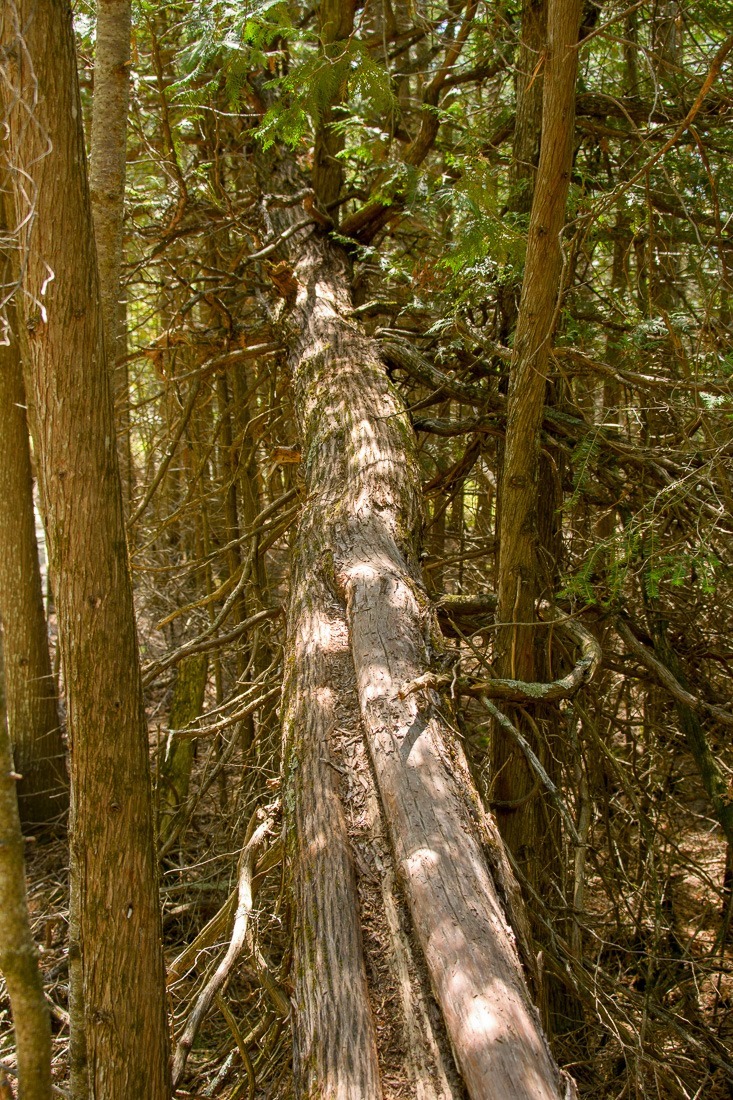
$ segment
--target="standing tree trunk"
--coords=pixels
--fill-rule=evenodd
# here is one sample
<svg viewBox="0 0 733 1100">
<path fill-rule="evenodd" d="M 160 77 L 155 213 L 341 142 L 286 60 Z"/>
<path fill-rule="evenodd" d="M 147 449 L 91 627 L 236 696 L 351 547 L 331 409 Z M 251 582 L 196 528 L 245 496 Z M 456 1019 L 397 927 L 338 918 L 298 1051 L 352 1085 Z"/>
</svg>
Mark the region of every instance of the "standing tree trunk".
<svg viewBox="0 0 733 1100">
<path fill-rule="evenodd" d="M 72 784 L 71 836 L 72 926 L 79 936 L 70 946 L 74 987 L 74 1041 L 85 1038 L 88 1072 L 79 1061 L 73 1068 L 72 1095 L 87 1100 L 166 1100 L 170 1095 L 164 976 L 148 750 L 111 399 L 108 379 L 70 7 L 62 0 L 21 0 L 4 5 L 0 42 L 3 53 L 3 95 L 23 259 L 24 355 L 29 403 L 44 500 L 51 566 L 55 579 L 61 651 L 68 710 Z"/>
<path fill-rule="evenodd" d="M 497 640 L 499 677 L 519 680 L 536 681 L 536 605 L 543 583 L 544 563 L 540 560 L 542 505 L 540 468 L 540 431 L 544 410 L 548 365 L 562 270 L 561 233 L 563 229 L 572 160 L 580 0 L 550 0 L 548 8 L 548 35 L 544 82 L 541 152 L 531 212 L 526 261 L 510 377 L 505 453 L 501 482 L 500 544 L 497 621 L 503 625 Z M 506 735 L 497 729 L 494 756 L 495 798 L 507 808 L 500 816 L 502 835 L 532 883 L 537 885 L 538 859 L 537 850 L 545 825 L 536 812 L 540 801 L 528 795 L 537 783 L 523 755 L 506 742 Z"/>
<path fill-rule="evenodd" d="M 16 795 L 16 777 L 9 735 L 5 722 L 0 714 L 0 969 L 5 979 L 11 1004 L 15 1033 L 20 1095 L 23 1100 L 51 1100 L 51 1038 L 50 1021 L 28 915 L 22 838 Z"/>
<path fill-rule="evenodd" d="M 553 1061 L 526 988 L 514 940 L 495 881 L 512 893 L 497 835 L 482 812 L 460 748 L 424 675 L 429 669 L 432 617 L 417 565 L 420 519 L 418 466 L 412 429 L 372 344 L 349 318 L 351 307 L 344 256 L 321 239 L 310 235 L 302 242 L 295 270 L 297 293 L 289 355 L 302 436 L 308 494 L 297 568 L 311 577 L 312 608 L 291 651 L 289 772 L 293 803 L 315 806 L 311 761 L 326 756 L 306 720 L 307 709 L 326 696 L 308 669 L 315 653 L 335 644 L 318 611 L 326 597 L 345 605 L 362 719 L 384 816 L 414 928 L 461 1075 L 472 1098 L 492 1096 L 493 1100 L 563 1097 L 566 1085 Z M 324 1043 L 340 1044 L 340 1071 L 347 1076 L 355 1050 L 337 1021 L 305 1019 L 305 1026 Z M 327 958 L 333 929 L 318 922 L 302 932 L 301 940 L 310 939 L 311 956 Z M 303 980 L 310 984 L 310 998 L 297 1004 L 302 1014 L 323 1001 L 316 992 L 329 976 L 306 964 Z M 320 888 L 313 870 L 314 849 L 303 846 L 295 872 L 312 892 Z M 313 832 L 320 859 L 330 874 L 329 834 L 325 820 Z M 346 1085 L 317 1093 L 321 1096 L 353 1096 Z M 366 1033 L 358 1054 L 367 1061 L 369 1041 Z M 339 929 L 354 918 L 349 911 L 341 911 Z M 350 994 L 358 1000 L 362 995 L 355 985 Z"/>
<path fill-rule="evenodd" d="M 125 312 L 122 297 L 121 276 L 123 253 L 123 216 L 124 210 L 131 25 L 131 0 L 98 0 L 96 7 L 96 40 L 90 150 L 90 190 L 96 242 L 107 359 L 111 375 L 119 442 L 118 447 L 123 493 L 127 505 L 130 501 L 133 485 L 133 471 L 130 440 L 128 378 L 126 362 Z"/>
<path fill-rule="evenodd" d="M 158 801 L 158 837 L 160 852 L 168 851 L 175 835 L 179 835 L 189 790 L 195 750 L 194 738 L 174 739 L 173 733 L 193 723 L 200 715 L 203 705 L 207 682 L 208 654 L 194 654 L 181 661 L 178 667 L 169 712 L 169 740 L 159 766 Z"/>
<path fill-rule="evenodd" d="M 6 343 L 0 346 L 0 617 L 2 630 L 7 721 L 17 771 L 22 777 L 18 785 L 18 803 L 22 825 L 57 825 L 68 809 L 68 784 L 55 685 L 50 659 L 35 527 L 32 474 L 25 400 L 14 303 L 6 304 Z M 12 286 L 11 264 L 5 249 L 0 257 L 0 286 Z M 5 233 L 7 222 L 0 202 L 0 225 Z"/>
</svg>

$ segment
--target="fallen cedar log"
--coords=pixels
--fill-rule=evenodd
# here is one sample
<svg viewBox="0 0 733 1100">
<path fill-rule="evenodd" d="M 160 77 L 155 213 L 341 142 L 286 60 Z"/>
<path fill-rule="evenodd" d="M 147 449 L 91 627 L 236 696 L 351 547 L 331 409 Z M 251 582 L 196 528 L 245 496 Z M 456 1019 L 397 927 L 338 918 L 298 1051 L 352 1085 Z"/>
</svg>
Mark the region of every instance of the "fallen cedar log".
<svg viewBox="0 0 733 1100">
<path fill-rule="evenodd" d="M 374 1032 L 363 1010 L 364 976 L 352 914 L 356 902 L 335 791 L 320 760 L 327 744 L 334 686 L 314 673 L 327 657 L 332 626 L 328 600 L 345 607 L 362 719 L 384 816 L 413 924 L 460 1073 L 472 1100 L 554 1100 L 574 1094 L 574 1083 L 556 1067 L 527 988 L 506 907 L 520 920 L 516 889 L 495 826 L 482 809 L 461 750 L 431 687 L 405 692 L 430 666 L 433 619 L 419 571 L 420 482 L 413 434 L 403 405 L 387 378 L 377 347 L 352 320 L 346 256 L 324 238 L 309 233 L 291 243 L 295 290 L 291 304 L 289 354 L 308 492 L 297 549 L 287 654 L 286 731 L 288 780 L 284 806 L 293 808 L 294 824 L 307 830 L 294 849 L 296 897 L 309 927 L 296 933 L 296 948 L 309 954 L 305 963 L 296 961 L 296 1046 L 306 1038 L 308 1066 L 300 1064 L 299 1095 L 367 1099 L 382 1096 L 374 1065 Z M 334 943 L 344 943 L 347 982 L 333 988 Z M 342 869 L 340 903 L 333 892 L 339 883 L 329 868 L 331 846 Z M 344 1020 L 359 1020 L 359 1029 L 346 1035 Z M 319 875 L 331 882 L 324 899 Z M 327 909 L 319 915 L 318 891 Z M 323 997 L 313 994 L 325 982 Z"/>
</svg>

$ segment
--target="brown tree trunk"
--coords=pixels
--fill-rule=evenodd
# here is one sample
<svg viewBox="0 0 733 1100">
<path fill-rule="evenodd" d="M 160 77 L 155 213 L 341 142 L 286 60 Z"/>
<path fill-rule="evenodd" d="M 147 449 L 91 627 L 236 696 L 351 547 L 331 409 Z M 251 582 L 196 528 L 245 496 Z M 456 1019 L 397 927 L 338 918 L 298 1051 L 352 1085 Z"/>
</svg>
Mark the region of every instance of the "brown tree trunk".
<svg viewBox="0 0 733 1100">
<path fill-rule="evenodd" d="M 417 565 L 417 534 L 420 524 L 419 479 L 414 440 L 405 412 L 389 383 L 373 345 L 347 317 L 351 308 L 344 257 L 324 242 L 312 236 L 303 243 L 295 271 L 298 287 L 290 356 L 309 492 L 299 547 L 299 568 L 309 573 L 311 600 L 337 599 L 345 603 L 362 720 L 397 869 L 454 1054 L 470 1096 L 501 1100 L 564 1096 L 565 1084 L 554 1064 L 529 997 L 506 912 L 485 856 L 491 850 L 502 887 L 511 889 L 498 838 L 483 815 L 460 748 L 432 690 L 416 683 L 429 667 L 432 617 Z M 307 663 L 319 649 L 329 650 L 330 627 L 312 610 L 301 628 L 300 649 L 292 653 L 291 691 L 303 707 L 326 695 L 315 685 Z M 313 772 L 303 765 L 305 744 L 289 758 L 295 800 L 314 805 Z M 316 890 L 312 847 L 296 854 L 296 865 L 311 891 Z M 325 756 L 302 719 L 294 719 L 297 746 L 304 735 L 311 761 Z M 326 833 L 322 829 L 313 837 L 326 874 L 333 874 Z M 333 1044 L 341 1044 L 340 1060 L 343 1068 L 355 1054 L 338 1021 Z M 326 959 L 331 929 L 322 944 L 318 921 L 302 935 L 316 938 Z M 329 976 L 306 966 L 307 979 L 316 984 Z M 344 903 L 340 921 L 354 919 Z M 311 1003 L 319 1003 L 312 988 Z"/>
<path fill-rule="evenodd" d="M 23 266 L 24 342 L 27 393 L 43 491 L 51 566 L 55 580 L 62 661 L 67 698 L 72 780 L 71 844 L 72 922 L 79 939 L 70 945 L 70 960 L 80 959 L 88 1080 L 77 1062 L 72 1080 L 72 1095 L 97 1100 L 166 1100 L 170 1093 L 163 962 L 147 740 L 110 392 L 107 373 L 70 7 L 62 0 L 26 1 L 4 7 L 1 37 L 8 149 L 13 174 Z M 76 984 L 74 1030 L 78 1050 L 80 990 Z"/>
<path fill-rule="evenodd" d="M 130 440 L 128 379 L 126 360 L 125 312 L 121 282 L 123 251 L 123 223 L 126 165 L 126 146 L 131 36 L 131 0 L 96 0 L 96 35 L 89 174 L 106 344 L 118 430 L 118 448 L 123 494 L 127 505 L 130 501 L 133 485 L 133 470 Z"/>
<path fill-rule="evenodd" d="M 24 843 L 21 832 L 16 795 L 16 776 L 8 729 L 0 714 L 0 970 L 5 978 L 13 1016 L 19 1080 L 19 1094 L 22 1100 L 52 1100 L 51 1067 L 51 1039 L 50 1020 L 37 960 L 37 953 L 30 926 L 27 904 L 24 861 Z"/>
<path fill-rule="evenodd" d="M 178 666 L 169 713 L 169 739 L 159 766 L 158 801 L 158 839 L 161 853 L 169 850 L 182 824 L 181 813 L 185 806 L 189 790 L 195 750 L 195 738 L 174 738 L 175 732 L 192 724 L 201 714 L 205 695 L 208 667 L 208 654 L 194 654 L 182 660 Z"/>
<path fill-rule="evenodd" d="M 540 143 L 542 128 L 542 108 L 544 77 L 544 52 L 546 47 L 547 25 L 547 0 L 523 0 L 521 18 L 521 36 L 516 76 L 516 96 L 517 108 L 510 180 L 513 190 L 509 203 L 510 209 L 516 213 L 529 214 L 531 210 L 537 168 L 540 152 Z"/>
<path fill-rule="evenodd" d="M 511 369 L 505 452 L 501 482 L 500 551 L 497 621 L 505 625 L 498 635 L 498 673 L 503 678 L 536 681 L 536 603 L 542 587 L 543 565 L 541 559 L 540 428 L 544 411 L 548 364 L 562 269 L 561 234 L 564 223 L 572 157 L 580 0 L 550 0 L 548 11 L 548 37 L 545 70 L 541 152 L 531 213 L 526 262 Z M 498 734 L 494 755 L 495 795 L 500 806 L 501 833 L 535 884 L 538 861 L 534 850 L 545 824 L 537 818 L 538 801 L 530 794 L 537 783 L 522 754 L 508 750 L 503 737 Z"/>
<path fill-rule="evenodd" d="M 8 326 L 5 346 L 0 345 L 0 535 L 0 621 L 2 632 L 7 722 L 17 771 L 22 777 L 18 785 L 18 802 L 22 825 L 57 825 L 68 809 L 68 783 L 55 684 L 51 666 L 36 537 L 31 461 L 14 303 L 6 305 Z M 6 252 L 0 258 L 0 284 L 6 286 L 13 284 L 9 259 Z M 0 207 L 3 230 L 7 224 Z"/>
</svg>

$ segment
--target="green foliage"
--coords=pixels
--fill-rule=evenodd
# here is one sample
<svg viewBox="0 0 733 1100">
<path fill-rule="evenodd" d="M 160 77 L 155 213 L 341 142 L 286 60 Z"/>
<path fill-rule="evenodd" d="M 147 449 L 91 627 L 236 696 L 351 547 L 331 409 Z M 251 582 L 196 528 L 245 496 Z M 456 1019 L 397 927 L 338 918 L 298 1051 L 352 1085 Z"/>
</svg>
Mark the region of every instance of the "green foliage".
<svg viewBox="0 0 733 1100">
<path fill-rule="evenodd" d="M 573 469 L 573 493 L 564 507 L 571 512 L 577 506 L 585 488 L 594 474 L 594 469 L 600 448 L 600 441 L 597 433 L 589 432 L 574 449 L 572 461 Z"/>
<path fill-rule="evenodd" d="M 347 130 L 352 126 L 352 109 L 367 106 L 370 113 L 381 114 L 394 108 L 394 98 L 388 73 L 355 38 L 346 43 L 336 43 L 305 58 L 285 75 L 273 78 L 266 87 L 278 91 L 280 98 L 268 111 L 257 133 L 266 149 L 279 139 L 294 147 L 310 126 L 314 131 L 323 119 L 324 112 L 335 104 L 343 104 L 336 125 Z"/>
<path fill-rule="evenodd" d="M 716 591 L 722 564 L 716 554 L 699 547 L 696 551 L 675 553 L 658 553 L 647 570 L 644 579 L 645 587 L 648 597 L 658 598 L 666 581 L 673 587 L 678 588 L 688 585 L 697 586 L 703 595 L 714 595 Z"/>
<path fill-rule="evenodd" d="M 641 319 L 631 332 L 630 339 L 634 346 L 641 349 L 651 349 L 656 345 L 669 339 L 671 332 L 679 336 L 688 335 L 695 327 L 694 319 L 688 313 L 676 312 L 663 317 L 658 316 Z"/>
<path fill-rule="evenodd" d="M 287 106 L 279 105 L 269 110 L 258 129 L 257 135 L 262 144 L 264 149 L 269 149 L 278 139 L 293 148 L 297 146 L 303 136 L 308 130 L 309 119 L 305 110 L 298 104 Z"/>
<path fill-rule="evenodd" d="M 439 212 L 449 213 L 453 239 L 448 253 L 442 261 L 454 274 L 487 260 L 516 271 L 522 267 L 526 246 L 526 218 L 508 213 L 504 208 L 504 198 L 498 190 L 495 169 L 489 161 L 482 157 L 454 157 L 446 157 L 452 175 L 445 177 L 434 193 L 434 202 Z"/>
<path fill-rule="evenodd" d="M 196 0 L 187 43 L 179 58 L 180 79 L 173 85 L 177 100 L 188 103 L 200 101 L 223 80 L 230 106 L 234 109 L 241 107 L 242 91 L 249 75 L 263 69 L 268 72 L 279 57 L 279 50 L 294 37 L 296 32 L 291 19 L 290 5 L 280 0 L 259 0 L 255 3 L 232 3 L 225 1 L 210 3 L 206 0 Z"/>
<path fill-rule="evenodd" d="M 629 517 L 627 524 L 607 538 L 596 541 L 578 568 L 571 574 L 564 577 L 560 597 L 591 604 L 598 603 L 607 608 L 615 608 L 630 597 L 632 579 L 637 578 L 649 598 L 657 599 L 668 589 L 689 588 L 704 596 L 714 595 L 725 573 L 725 568 L 718 555 L 702 537 L 689 537 L 679 545 L 662 544 L 657 532 L 661 517 L 648 509 Z"/>
</svg>

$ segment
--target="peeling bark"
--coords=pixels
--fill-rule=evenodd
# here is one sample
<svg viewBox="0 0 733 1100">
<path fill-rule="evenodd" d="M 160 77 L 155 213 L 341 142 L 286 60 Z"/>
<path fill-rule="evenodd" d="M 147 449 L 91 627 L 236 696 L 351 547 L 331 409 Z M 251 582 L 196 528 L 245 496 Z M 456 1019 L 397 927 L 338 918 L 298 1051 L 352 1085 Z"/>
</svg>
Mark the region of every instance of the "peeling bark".
<svg viewBox="0 0 733 1100">
<path fill-rule="evenodd" d="M 295 1070 L 299 1096 L 396 1098 L 409 1094 L 420 1100 L 463 1100 L 465 1093 L 456 1072 L 445 1031 L 435 1010 L 423 960 L 410 935 L 408 918 L 396 878 L 363 737 L 344 607 L 320 584 L 314 589 L 310 563 L 294 575 L 286 730 L 292 766 L 289 773 L 290 854 L 295 886 Z M 300 534 L 309 559 L 320 539 L 306 524 Z M 305 666 L 316 678 L 302 675 Z"/>
<path fill-rule="evenodd" d="M 288 839 L 295 913 L 294 1070 L 298 1097 L 316 1100 L 380 1100 L 382 1094 L 374 1025 L 366 982 L 354 865 L 330 749 L 340 691 L 338 660 L 347 632 L 342 610 L 309 566 L 320 538 L 306 520 L 301 526 L 295 550 L 286 663 L 284 730 L 288 781 L 285 805 L 289 820 Z"/>
</svg>

